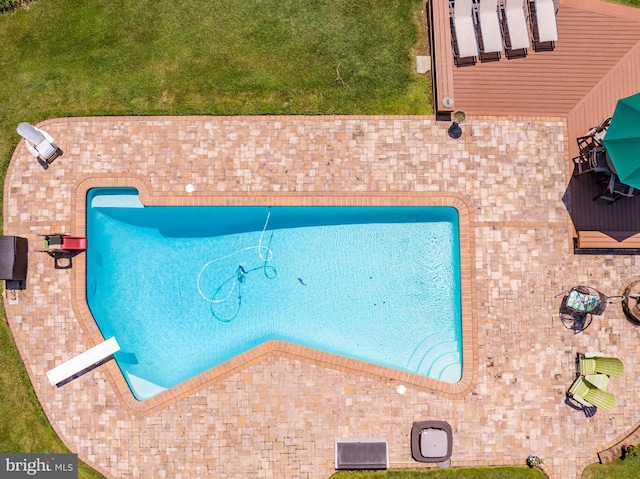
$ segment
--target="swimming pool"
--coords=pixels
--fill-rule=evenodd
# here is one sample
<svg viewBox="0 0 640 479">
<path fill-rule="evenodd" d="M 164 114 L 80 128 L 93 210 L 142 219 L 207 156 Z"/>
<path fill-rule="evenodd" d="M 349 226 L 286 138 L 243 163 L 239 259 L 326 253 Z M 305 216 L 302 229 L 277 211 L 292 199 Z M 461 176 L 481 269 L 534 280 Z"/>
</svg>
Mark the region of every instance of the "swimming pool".
<svg viewBox="0 0 640 479">
<path fill-rule="evenodd" d="M 89 190 L 87 201 L 87 303 L 104 337 L 115 335 L 123 350 L 115 358 L 135 397 L 145 400 L 269 340 L 284 341 L 456 384 L 462 373 L 459 237 L 457 209 L 450 207 L 390 206 L 362 207 L 246 207 L 209 206 L 205 207 L 143 206 L 133 188 L 97 188 Z"/>
</svg>

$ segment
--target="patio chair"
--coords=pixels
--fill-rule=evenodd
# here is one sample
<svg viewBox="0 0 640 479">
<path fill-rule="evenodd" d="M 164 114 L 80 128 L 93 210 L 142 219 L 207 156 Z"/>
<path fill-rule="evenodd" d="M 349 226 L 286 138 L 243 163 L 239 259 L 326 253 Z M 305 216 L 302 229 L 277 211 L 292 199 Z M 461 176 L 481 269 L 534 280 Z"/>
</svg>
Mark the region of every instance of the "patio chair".
<svg viewBox="0 0 640 479">
<path fill-rule="evenodd" d="M 573 331 L 576 335 L 589 327 L 593 318 L 591 314 L 577 312 L 566 307 L 566 303 L 568 296 L 567 294 L 563 299 L 560 308 L 559 315 L 562 323 L 565 328 Z"/>
<path fill-rule="evenodd" d="M 607 131 L 612 118 L 610 117 L 604 120 L 598 125 L 591 128 L 589 130 L 586 134 L 576 139 L 579 152 L 579 157 L 574 158 L 573 160 L 578 166 L 578 174 L 589 171 L 589 168 L 583 168 L 583 166 L 593 160 L 592 155 L 595 154 L 600 155 L 603 151 L 605 155 L 600 163 L 606 163 L 606 152 L 604 149 L 603 139 Z M 602 150 L 595 150 L 599 148 Z M 595 159 L 600 160 L 600 158 Z"/>
<path fill-rule="evenodd" d="M 576 139 L 579 151 L 579 155 L 588 161 L 590 155 L 592 150 L 596 147 L 602 146 L 602 143 L 595 138 L 594 134 L 589 134 L 589 133 Z"/>
<path fill-rule="evenodd" d="M 593 199 L 593 201 L 600 200 L 606 201 L 610 204 L 615 202 L 621 198 L 621 196 L 615 194 L 613 190 L 615 185 L 615 179 L 612 175 L 606 182 L 604 187 L 600 191 Z"/>
<path fill-rule="evenodd" d="M 535 51 L 546 50 L 553 50 L 558 39 L 558 34 L 556 16 L 558 8 L 556 0 L 534 0 L 534 14 L 531 15 L 531 30 L 534 48 Z"/>
<path fill-rule="evenodd" d="M 595 407 L 604 411 L 608 411 L 614 407 L 616 403 L 615 395 L 603 389 L 599 388 L 582 376 L 578 376 L 567 392 L 567 396 L 573 399 L 582 405 L 588 408 Z"/>
<path fill-rule="evenodd" d="M 604 200 L 610 203 L 613 203 L 624 197 L 633 197 L 636 189 L 619 181 L 619 177 L 615 174 L 611 174 L 610 178 L 601 192 L 593 199 L 594 201 L 599 199 Z"/>
<path fill-rule="evenodd" d="M 449 4 L 450 12 L 450 20 L 452 39 L 452 49 L 456 66 L 475 64 L 479 52 L 476 31 L 476 23 L 474 17 L 473 4 L 473 0 L 450 0 Z"/>
<path fill-rule="evenodd" d="M 580 375 L 587 377 L 597 374 L 605 375 L 609 377 L 621 377 L 624 372 L 624 364 L 620 359 L 613 357 L 608 357 L 598 352 L 588 352 L 584 354 L 578 354 L 578 368 Z"/>
<path fill-rule="evenodd" d="M 598 125 L 590 128 L 589 131 L 582 136 L 577 138 L 578 147 L 581 155 L 588 156 L 589 152 L 595 147 L 604 147 L 603 141 L 602 141 L 608 130 L 609 125 L 613 117 L 608 117 Z"/>
<path fill-rule="evenodd" d="M 603 141 L 602 141 L 608 130 L 612 117 L 609 117 L 604 120 L 597 126 L 591 128 L 587 134 L 592 136 L 598 144 L 598 146 L 604 146 Z"/>
<path fill-rule="evenodd" d="M 596 146 L 589 152 L 589 161 L 593 172 L 597 173 L 601 173 L 607 175 L 612 175 L 614 172 L 611 170 L 607 161 L 607 156 L 605 148 L 601 146 Z"/>
<path fill-rule="evenodd" d="M 633 197 L 635 193 L 635 188 L 629 185 L 622 183 L 617 175 L 613 175 L 614 184 L 613 185 L 613 193 L 620 196 L 627 197 Z"/>
<path fill-rule="evenodd" d="M 55 145 L 54 140 L 47 132 L 41 130 L 26 122 L 21 122 L 17 128 L 17 132 L 25 141 L 26 148 L 38 161 L 43 168 L 47 169 L 52 162 L 63 153 L 61 149 Z"/>
<path fill-rule="evenodd" d="M 573 176 L 578 176 L 591 171 L 590 164 L 587 158 L 580 156 L 578 156 L 571 159 L 574 164 L 574 169 Z"/>
<path fill-rule="evenodd" d="M 585 149 L 581 155 L 572 159 L 576 167 L 574 171 L 574 177 L 589 172 L 607 176 L 613 175 L 606 158 L 606 152 L 604 147 L 594 145 L 589 149 Z"/>
<path fill-rule="evenodd" d="M 598 291 L 593 288 L 585 286 L 576 286 L 566 292 L 566 296 L 565 306 L 570 310 L 580 313 L 584 313 L 596 315 L 601 315 L 605 310 L 608 303 L 608 298 L 605 294 Z"/>
<path fill-rule="evenodd" d="M 527 55 L 527 50 L 530 46 L 530 39 L 527 25 L 528 25 L 529 12 L 527 0 L 505 0 L 504 5 L 504 11 L 505 37 L 505 51 L 507 58 L 523 57 Z"/>
<path fill-rule="evenodd" d="M 66 235 L 62 234 L 51 234 L 47 235 L 42 235 L 44 239 L 44 249 L 38 250 L 46 253 L 54 259 L 54 265 L 55 269 L 68 269 L 72 267 L 72 258 L 76 256 L 87 249 L 87 241 L 86 237 Z"/>
<path fill-rule="evenodd" d="M 497 0 L 480 0 L 478 7 L 478 22 L 480 29 L 480 33 L 479 37 L 480 43 L 480 57 L 481 61 L 494 61 L 499 60 L 501 56 L 501 52 L 504 48 L 502 25 L 502 18 L 499 1 Z"/>
<path fill-rule="evenodd" d="M 602 315 L 608 304 L 610 304 L 622 301 L 623 296 L 615 296 L 609 297 L 594 288 L 586 286 L 576 286 L 569 290 L 561 293 L 555 296 L 564 295 L 559 310 L 561 320 L 565 328 L 573 330 L 576 334 L 586 329 L 591 323 L 592 319 L 592 315 Z"/>
<path fill-rule="evenodd" d="M 607 391 L 610 379 L 608 375 L 599 373 L 594 374 L 590 374 L 583 376 L 585 380 L 594 386 L 603 391 Z"/>
</svg>

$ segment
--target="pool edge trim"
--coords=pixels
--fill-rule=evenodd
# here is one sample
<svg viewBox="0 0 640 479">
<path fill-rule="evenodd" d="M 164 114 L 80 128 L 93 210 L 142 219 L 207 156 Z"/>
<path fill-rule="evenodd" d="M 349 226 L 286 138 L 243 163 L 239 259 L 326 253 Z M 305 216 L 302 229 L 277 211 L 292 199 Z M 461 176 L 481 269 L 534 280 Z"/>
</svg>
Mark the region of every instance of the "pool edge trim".
<svg viewBox="0 0 640 479">
<path fill-rule="evenodd" d="M 104 367 L 108 380 L 121 403 L 134 414 L 149 415 L 270 357 L 282 357 L 377 380 L 385 380 L 392 384 L 400 384 L 448 398 L 461 398 L 470 393 L 476 383 L 478 365 L 476 292 L 475 277 L 475 249 L 473 211 L 470 200 L 460 194 L 444 192 L 345 192 L 341 194 L 317 192 L 230 192 L 169 194 L 162 191 L 155 191 L 150 181 L 143 176 L 134 174 L 117 178 L 109 174 L 90 174 L 78 178 L 72 188 L 73 231 L 79 234 L 86 231 L 86 194 L 93 187 L 132 187 L 137 189 L 142 204 L 158 206 L 256 206 L 260 205 L 295 206 L 451 206 L 458 211 L 460 245 L 460 270 L 463 368 L 460 382 L 448 383 L 418 375 L 280 341 L 268 341 L 147 400 L 139 401 L 133 396 L 125 379 L 114 360 L 109 362 Z M 86 260 L 84 256 L 74 264 L 72 282 L 72 306 L 78 320 L 90 343 L 88 347 L 100 343 L 103 338 L 86 302 Z"/>
</svg>

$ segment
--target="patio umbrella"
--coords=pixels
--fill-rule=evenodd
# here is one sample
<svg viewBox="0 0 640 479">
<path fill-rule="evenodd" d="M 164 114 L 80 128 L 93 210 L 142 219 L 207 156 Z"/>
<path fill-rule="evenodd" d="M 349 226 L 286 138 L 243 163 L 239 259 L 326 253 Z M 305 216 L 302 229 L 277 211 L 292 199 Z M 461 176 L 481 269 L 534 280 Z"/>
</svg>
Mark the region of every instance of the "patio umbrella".
<svg viewBox="0 0 640 479">
<path fill-rule="evenodd" d="M 606 150 L 621 181 L 626 184 L 640 189 L 640 93 L 632 96 L 618 100 L 609 128 L 603 140 Z"/>
</svg>

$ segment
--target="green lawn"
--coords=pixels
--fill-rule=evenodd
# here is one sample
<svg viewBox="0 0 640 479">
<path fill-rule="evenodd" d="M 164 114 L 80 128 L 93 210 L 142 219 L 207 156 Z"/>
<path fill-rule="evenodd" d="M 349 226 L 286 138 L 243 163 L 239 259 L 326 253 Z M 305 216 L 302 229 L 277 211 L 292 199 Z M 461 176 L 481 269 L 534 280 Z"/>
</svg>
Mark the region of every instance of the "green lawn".
<svg viewBox="0 0 640 479">
<path fill-rule="evenodd" d="M 583 479 L 637 479 L 640 475 L 640 455 L 638 456 L 630 456 L 622 460 L 618 460 L 612 463 L 606 465 L 596 464 L 588 466 L 583 473 Z"/>
<path fill-rule="evenodd" d="M 494 468 L 455 468 L 441 469 L 435 468 L 424 470 L 401 470 L 379 471 L 347 472 L 339 472 L 332 476 L 332 479 L 541 479 L 547 477 L 540 469 L 531 469 L 527 467 L 496 467 Z"/>
<path fill-rule="evenodd" d="M 613 3 L 617 3 L 633 7 L 640 8 L 640 0 L 608 0 L 606 1 L 610 1 Z"/>
<path fill-rule="evenodd" d="M 426 77 L 415 73 L 414 58 L 422 0 L 244 0 L 137 0 L 133 2 L 115 2 L 108 0 L 39 0 L 26 8 L 0 16 L 0 109 L 0 165 L 4 165 L 18 140 L 14 127 L 21 121 L 37 122 L 47 118 L 85 115 L 294 114 L 423 114 L 432 112 Z"/>
</svg>

